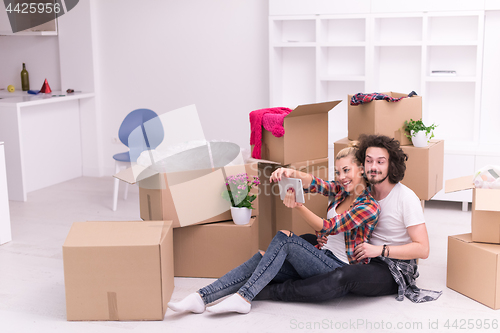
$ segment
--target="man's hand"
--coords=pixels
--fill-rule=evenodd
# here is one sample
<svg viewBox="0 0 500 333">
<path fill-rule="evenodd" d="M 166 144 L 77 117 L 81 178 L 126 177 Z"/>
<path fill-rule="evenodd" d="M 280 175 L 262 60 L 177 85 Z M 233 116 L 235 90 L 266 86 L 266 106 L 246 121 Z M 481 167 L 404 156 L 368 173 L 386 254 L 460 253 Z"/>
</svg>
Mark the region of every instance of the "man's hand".
<svg viewBox="0 0 500 333">
<path fill-rule="evenodd" d="M 326 235 L 322 235 L 324 236 L 318 236 L 317 240 L 318 246 L 316 246 L 320 249 L 326 244 L 328 239 Z"/>
<path fill-rule="evenodd" d="M 354 252 L 355 257 L 357 261 L 360 261 L 367 258 L 373 258 L 381 255 L 381 254 L 383 247 L 381 246 L 375 246 L 365 242 L 356 246 Z"/>
</svg>

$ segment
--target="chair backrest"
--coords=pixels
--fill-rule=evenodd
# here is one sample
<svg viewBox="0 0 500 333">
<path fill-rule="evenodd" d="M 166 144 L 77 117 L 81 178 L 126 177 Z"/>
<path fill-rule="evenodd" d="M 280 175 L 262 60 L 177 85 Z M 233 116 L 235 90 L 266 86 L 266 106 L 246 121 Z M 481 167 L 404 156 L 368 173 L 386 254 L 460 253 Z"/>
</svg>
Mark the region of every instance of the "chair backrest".
<svg viewBox="0 0 500 333">
<path fill-rule="evenodd" d="M 127 146 L 130 150 L 131 160 L 135 160 L 141 152 L 147 149 L 154 149 L 163 141 L 164 135 L 163 127 L 160 119 L 156 113 L 149 109 L 136 109 L 127 115 L 120 126 L 118 135 L 121 142 Z M 144 125 L 147 121 L 147 132 Z"/>
</svg>

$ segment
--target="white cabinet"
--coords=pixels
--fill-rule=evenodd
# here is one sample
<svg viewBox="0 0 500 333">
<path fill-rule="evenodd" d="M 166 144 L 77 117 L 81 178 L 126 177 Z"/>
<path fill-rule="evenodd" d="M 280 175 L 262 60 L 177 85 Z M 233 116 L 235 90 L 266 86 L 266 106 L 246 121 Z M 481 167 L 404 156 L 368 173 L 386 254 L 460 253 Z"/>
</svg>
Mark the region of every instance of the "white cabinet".
<svg viewBox="0 0 500 333">
<path fill-rule="evenodd" d="M 0 245 L 1 245 L 12 240 L 11 231 L 10 215 L 9 210 L 8 192 L 7 188 L 6 167 L 5 161 L 4 146 L 3 142 L 0 142 Z"/>
<path fill-rule="evenodd" d="M 0 8 L 0 35 L 13 35 L 18 36 L 29 35 L 34 36 L 32 35 L 47 36 L 53 36 L 57 35 L 57 18 L 45 23 L 26 30 L 15 33 L 13 33 L 8 16 L 6 11 Z"/>
<path fill-rule="evenodd" d="M 329 144 L 347 136 L 347 95 L 362 92 L 379 92 L 392 91 L 409 93 L 413 90 L 423 97 L 423 120 L 425 124 L 438 123 L 435 133 L 436 138 L 445 140 L 445 161 L 444 180 L 466 175 L 474 172 L 476 156 L 500 157 L 500 140 L 498 134 L 498 121 L 494 124 L 487 119 L 500 120 L 499 103 L 496 97 L 500 87 L 500 45 L 500 38 L 497 33 L 500 26 L 500 12 L 486 12 L 483 4 L 465 1 L 460 9 L 448 1 L 447 7 L 461 10 L 445 11 L 445 7 L 434 8 L 431 1 L 411 8 L 395 7 L 401 5 L 396 1 L 364 1 L 363 6 L 355 11 L 337 11 L 325 1 L 314 1 L 314 11 L 303 9 L 305 15 L 300 15 L 299 1 L 290 1 L 270 0 L 270 106 L 287 106 L 293 108 L 301 104 L 337 100 L 344 100 L 329 115 Z M 464 192 L 451 195 L 438 195 L 439 200 L 470 201 L 470 194 Z M 431 71 L 456 71 L 454 76 L 438 76 Z M 347 2 L 334 1 L 337 5 Z M 483 73 L 489 80 L 483 80 Z"/>
</svg>

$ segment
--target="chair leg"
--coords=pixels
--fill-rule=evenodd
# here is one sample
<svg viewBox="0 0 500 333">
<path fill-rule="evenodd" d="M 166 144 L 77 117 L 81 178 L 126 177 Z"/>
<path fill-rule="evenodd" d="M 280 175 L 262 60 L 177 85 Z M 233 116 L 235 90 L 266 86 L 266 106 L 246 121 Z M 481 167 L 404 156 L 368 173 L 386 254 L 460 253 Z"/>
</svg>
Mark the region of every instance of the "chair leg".
<svg viewBox="0 0 500 333">
<path fill-rule="evenodd" d="M 124 199 L 125 200 L 127 200 L 128 195 L 129 185 L 128 183 L 125 183 Z"/>
<path fill-rule="evenodd" d="M 120 180 L 116 178 L 114 178 L 114 186 L 113 199 L 113 203 L 112 210 L 115 211 L 116 211 L 117 207 L 118 193 L 119 188 L 119 184 Z M 115 173 L 119 172 L 120 168 L 118 162 L 115 161 Z"/>
<path fill-rule="evenodd" d="M 112 210 L 115 211 L 116 211 L 117 207 L 117 203 L 118 195 L 119 184 L 120 180 L 116 178 L 114 180 L 114 185 L 113 202 L 113 206 Z"/>
</svg>

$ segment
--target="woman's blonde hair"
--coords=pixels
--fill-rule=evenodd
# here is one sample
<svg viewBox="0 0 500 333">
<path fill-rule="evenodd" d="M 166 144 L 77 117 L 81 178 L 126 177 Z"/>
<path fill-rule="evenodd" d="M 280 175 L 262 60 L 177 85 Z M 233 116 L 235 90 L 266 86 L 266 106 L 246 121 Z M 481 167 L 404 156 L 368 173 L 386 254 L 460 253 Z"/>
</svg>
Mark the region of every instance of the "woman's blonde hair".
<svg viewBox="0 0 500 333">
<path fill-rule="evenodd" d="M 356 157 L 356 153 L 358 149 L 359 145 L 359 141 L 352 141 L 348 144 L 349 145 L 338 152 L 335 158 L 336 161 L 346 157 L 351 156 L 353 160 L 357 165 L 361 166 L 362 164 Z"/>
</svg>

